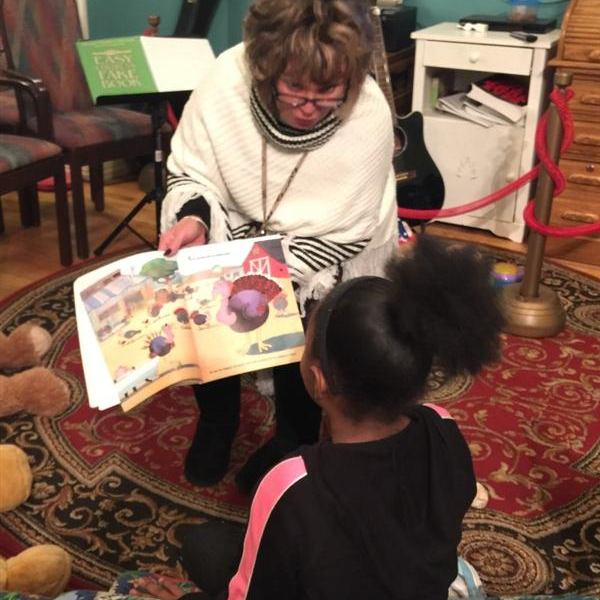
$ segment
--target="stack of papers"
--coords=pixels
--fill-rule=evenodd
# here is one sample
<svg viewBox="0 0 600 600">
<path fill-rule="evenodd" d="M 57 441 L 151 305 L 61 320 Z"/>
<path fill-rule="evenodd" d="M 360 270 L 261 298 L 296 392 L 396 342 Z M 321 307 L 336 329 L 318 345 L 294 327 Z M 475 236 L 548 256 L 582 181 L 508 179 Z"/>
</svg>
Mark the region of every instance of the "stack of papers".
<svg viewBox="0 0 600 600">
<path fill-rule="evenodd" d="M 435 106 L 437 110 L 449 113 L 484 127 L 490 127 L 494 125 L 505 125 L 514 124 L 513 120 L 508 118 L 491 108 L 471 98 L 464 92 L 459 92 L 438 99 Z"/>
</svg>

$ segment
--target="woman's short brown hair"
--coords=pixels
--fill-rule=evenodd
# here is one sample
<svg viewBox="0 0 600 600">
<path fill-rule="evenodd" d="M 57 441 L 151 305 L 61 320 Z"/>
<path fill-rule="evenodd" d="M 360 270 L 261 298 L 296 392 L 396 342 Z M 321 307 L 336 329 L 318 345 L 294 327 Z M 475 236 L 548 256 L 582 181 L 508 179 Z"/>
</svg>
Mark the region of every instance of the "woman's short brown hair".
<svg viewBox="0 0 600 600">
<path fill-rule="evenodd" d="M 247 59 L 252 77 L 261 97 L 271 108 L 275 108 L 273 89 L 278 79 L 290 62 L 301 76 L 316 84 L 326 86 L 339 82 L 340 75 L 345 76 L 348 83 L 347 100 L 338 112 L 342 118 L 350 111 L 359 93 L 370 66 L 373 33 L 367 0 L 258 0 L 250 6 L 244 25 L 244 38 Z"/>
</svg>

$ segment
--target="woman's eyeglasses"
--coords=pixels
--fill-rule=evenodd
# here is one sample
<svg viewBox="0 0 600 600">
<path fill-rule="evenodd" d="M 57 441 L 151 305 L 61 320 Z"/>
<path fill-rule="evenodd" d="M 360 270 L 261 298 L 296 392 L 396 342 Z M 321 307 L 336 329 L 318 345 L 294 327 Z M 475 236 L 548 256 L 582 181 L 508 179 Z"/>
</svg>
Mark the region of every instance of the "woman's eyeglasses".
<svg viewBox="0 0 600 600">
<path fill-rule="evenodd" d="M 274 92 L 276 99 L 287 106 L 294 108 L 299 108 L 311 102 L 315 107 L 322 109 L 335 109 L 340 107 L 346 100 L 346 95 L 341 98 L 311 98 L 281 93 L 275 89 Z"/>
</svg>

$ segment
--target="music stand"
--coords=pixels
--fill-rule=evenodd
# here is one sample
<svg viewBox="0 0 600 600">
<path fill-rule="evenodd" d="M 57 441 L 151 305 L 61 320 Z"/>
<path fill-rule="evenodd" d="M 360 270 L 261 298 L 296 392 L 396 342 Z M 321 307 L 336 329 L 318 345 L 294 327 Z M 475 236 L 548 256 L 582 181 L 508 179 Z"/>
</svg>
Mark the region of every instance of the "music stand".
<svg viewBox="0 0 600 600">
<path fill-rule="evenodd" d="M 157 248 L 160 228 L 160 220 L 162 203 L 165 193 L 162 128 L 166 121 L 166 112 L 165 103 L 170 93 L 162 93 L 156 92 L 148 94 L 132 94 L 117 96 L 104 96 L 98 99 L 98 105 L 117 103 L 122 104 L 133 104 L 142 102 L 149 105 L 151 118 L 153 143 L 154 186 L 152 190 L 146 194 L 93 252 L 96 256 L 100 256 L 105 249 L 118 235 L 122 230 L 126 228 L 139 238 L 152 249 Z M 130 221 L 137 215 L 145 205 L 155 203 L 156 239 L 155 243 L 150 242 L 130 225 Z"/>
<path fill-rule="evenodd" d="M 94 254 L 99 255 L 123 229 L 127 228 L 152 248 L 156 247 L 131 227 L 130 221 L 146 204 L 154 202 L 156 210 L 156 227 L 157 241 L 160 228 L 161 205 L 165 192 L 163 177 L 163 157 L 161 129 L 166 120 L 165 100 L 175 92 L 190 92 L 198 86 L 202 78 L 214 61 L 214 54 L 207 39 L 195 38 L 163 38 L 155 36 L 129 36 L 129 37 L 94 40 L 80 40 L 76 44 L 82 68 L 92 96 L 98 104 L 127 104 L 144 103 L 150 105 L 154 153 L 154 189 L 143 197 L 123 220 L 95 250 Z"/>
</svg>

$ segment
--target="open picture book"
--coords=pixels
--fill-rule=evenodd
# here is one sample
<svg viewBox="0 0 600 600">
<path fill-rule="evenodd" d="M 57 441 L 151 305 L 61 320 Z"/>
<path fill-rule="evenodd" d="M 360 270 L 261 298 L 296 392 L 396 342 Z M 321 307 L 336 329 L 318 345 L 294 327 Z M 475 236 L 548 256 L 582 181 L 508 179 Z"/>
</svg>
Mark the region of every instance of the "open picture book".
<svg viewBox="0 0 600 600">
<path fill-rule="evenodd" d="M 76 279 L 74 283 L 74 297 L 78 335 L 89 405 L 101 410 L 119 405 L 127 411 L 168 386 L 195 383 L 204 383 L 234 375 L 300 361 L 304 345 L 304 333 L 279 235 L 181 249 L 174 257 L 165 257 L 162 252 L 152 251 L 135 254 L 103 266 Z"/>
</svg>

